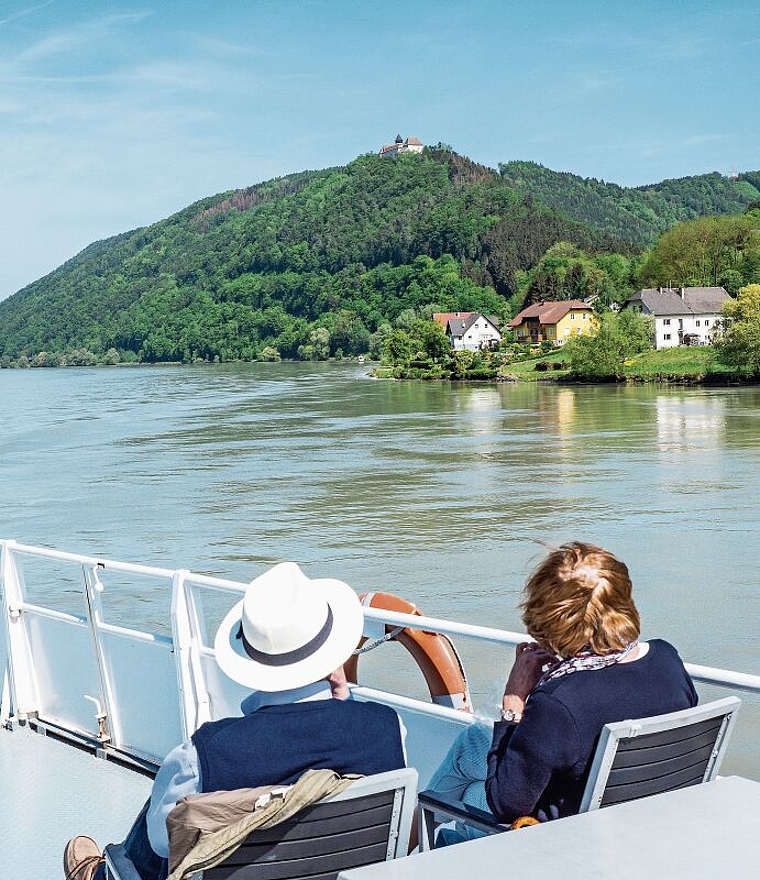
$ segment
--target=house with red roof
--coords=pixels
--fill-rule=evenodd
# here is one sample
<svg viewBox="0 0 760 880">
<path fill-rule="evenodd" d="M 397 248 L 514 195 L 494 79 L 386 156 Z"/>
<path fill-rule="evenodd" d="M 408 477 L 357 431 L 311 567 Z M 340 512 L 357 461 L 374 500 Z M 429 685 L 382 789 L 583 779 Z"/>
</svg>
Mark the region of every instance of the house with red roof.
<svg viewBox="0 0 760 880">
<path fill-rule="evenodd" d="M 561 346 L 572 336 L 592 333 L 597 328 L 597 322 L 591 305 L 579 300 L 568 300 L 564 301 L 544 301 L 530 305 L 521 311 L 508 325 L 514 331 L 517 343 L 530 344 L 538 344 L 545 341 L 550 341 L 556 346 Z"/>
</svg>

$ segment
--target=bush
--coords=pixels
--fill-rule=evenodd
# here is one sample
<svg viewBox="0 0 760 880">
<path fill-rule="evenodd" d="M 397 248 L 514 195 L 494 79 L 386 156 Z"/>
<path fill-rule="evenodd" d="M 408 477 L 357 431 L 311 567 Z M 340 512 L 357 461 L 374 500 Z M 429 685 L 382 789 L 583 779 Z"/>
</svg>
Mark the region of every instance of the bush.
<svg viewBox="0 0 760 880">
<path fill-rule="evenodd" d="M 494 379 L 496 375 L 496 370 L 494 368 L 482 367 L 466 371 L 465 378 L 469 380 L 485 381 Z"/>
<path fill-rule="evenodd" d="M 544 372 L 550 370 L 551 366 L 550 362 L 543 360 L 545 361 L 540 361 L 535 364 L 534 369 L 536 371 Z"/>
<path fill-rule="evenodd" d="M 261 351 L 260 360 L 268 362 L 278 362 L 282 360 L 279 352 L 274 346 L 267 346 Z"/>
</svg>

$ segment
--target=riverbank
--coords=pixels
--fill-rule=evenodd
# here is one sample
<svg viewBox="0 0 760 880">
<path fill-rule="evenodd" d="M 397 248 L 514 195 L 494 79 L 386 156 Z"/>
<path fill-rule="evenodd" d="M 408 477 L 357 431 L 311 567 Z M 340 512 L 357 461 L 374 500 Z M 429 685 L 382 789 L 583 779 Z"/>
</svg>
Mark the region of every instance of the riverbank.
<svg viewBox="0 0 760 880">
<path fill-rule="evenodd" d="M 375 378 L 469 381 L 583 383 L 608 383 L 613 382 L 639 384 L 654 383 L 678 385 L 735 385 L 758 384 L 758 379 L 741 374 L 717 361 L 714 349 L 706 347 L 680 347 L 648 351 L 625 360 L 620 374 L 613 376 L 574 376 L 562 349 L 515 360 L 505 358 L 498 353 L 473 354 L 471 362 L 465 364 L 414 362 L 408 365 L 380 365 L 371 372 Z"/>
</svg>

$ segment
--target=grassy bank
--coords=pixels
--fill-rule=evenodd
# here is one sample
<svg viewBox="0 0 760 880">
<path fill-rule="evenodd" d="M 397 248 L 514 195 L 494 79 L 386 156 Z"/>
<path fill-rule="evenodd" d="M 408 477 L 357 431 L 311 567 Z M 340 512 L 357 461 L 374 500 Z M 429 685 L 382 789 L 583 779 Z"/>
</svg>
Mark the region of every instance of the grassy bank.
<svg viewBox="0 0 760 880">
<path fill-rule="evenodd" d="M 733 371 L 718 362 L 714 348 L 707 347 L 681 347 L 647 351 L 626 361 L 624 371 L 626 379 L 640 381 L 700 382 L 710 378 L 729 380 L 733 377 Z"/>
<path fill-rule="evenodd" d="M 717 360 L 715 350 L 710 347 L 679 347 L 669 349 L 651 350 L 635 356 L 624 362 L 623 380 L 633 382 L 664 382 L 686 384 L 698 384 L 704 382 L 742 382 L 743 378 Z M 568 368 L 558 370 L 554 365 L 565 364 L 562 351 L 543 356 L 538 356 L 534 359 L 510 365 L 509 370 L 520 381 L 537 381 L 573 379 Z M 550 370 L 543 369 L 542 362 L 550 364 Z"/>
<path fill-rule="evenodd" d="M 550 381 L 573 381 L 577 378 L 570 373 L 567 353 L 559 349 L 554 351 L 516 360 L 499 353 L 480 355 L 470 369 L 453 370 L 451 365 L 418 362 L 406 367 L 381 366 L 374 371 L 375 376 L 385 378 L 451 379 L 455 380 L 543 382 Z M 681 347 L 659 350 L 650 350 L 626 360 L 620 380 L 637 383 L 706 384 L 744 384 L 747 379 L 719 362 L 714 348 L 707 347 Z M 577 380 L 595 382 L 592 377 Z"/>
</svg>

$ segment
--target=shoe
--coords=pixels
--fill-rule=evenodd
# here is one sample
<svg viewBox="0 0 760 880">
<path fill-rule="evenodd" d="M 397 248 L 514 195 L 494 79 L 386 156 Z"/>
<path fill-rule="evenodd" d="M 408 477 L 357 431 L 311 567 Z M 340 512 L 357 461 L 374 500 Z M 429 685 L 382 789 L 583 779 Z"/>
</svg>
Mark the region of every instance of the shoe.
<svg viewBox="0 0 760 880">
<path fill-rule="evenodd" d="M 104 862 L 104 858 L 98 845 L 92 838 L 81 835 L 69 840 L 65 848 L 63 862 L 65 880 L 92 880 L 99 865 Z"/>
</svg>

